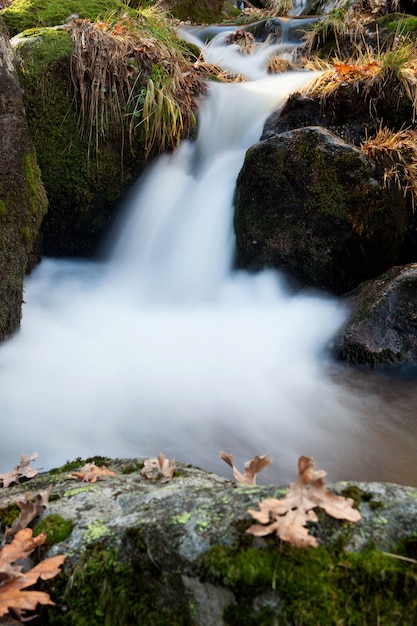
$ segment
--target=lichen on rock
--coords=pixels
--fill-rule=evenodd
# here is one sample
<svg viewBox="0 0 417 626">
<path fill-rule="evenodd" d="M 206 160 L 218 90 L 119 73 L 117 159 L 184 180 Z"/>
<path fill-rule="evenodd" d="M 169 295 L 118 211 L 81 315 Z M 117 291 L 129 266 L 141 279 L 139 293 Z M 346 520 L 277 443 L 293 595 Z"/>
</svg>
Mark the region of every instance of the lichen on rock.
<svg viewBox="0 0 417 626">
<path fill-rule="evenodd" d="M 361 623 L 361 614 L 372 624 L 381 610 L 385 626 L 391 625 L 394 617 L 411 626 L 409 616 L 416 611 L 417 581 L 412 562 L 383 554 L 396 552 L 400 557 L 413 558 L 416 543 L 417 501 L 415 489 L 395 485 L 371 483 L 342 483 L 328 486 L 336 493 L 354 498 L 363 518 L 355 524 L 330 518 L 322 511 L 310 530 L 321 542 L 320 548 L 300 550 L 279 543 L 276 537 L 255 538 L 245 532 L 253 521 L 247 511 L 261 499 L 282 496 L 283 488 L 272 485 L 247 488 L 200 469 L 179 464 L 181 475 L 164 484 L 146 479 L 138 472 L 123 473 L 124 468 L 141 464 L 139 459 L 113 460 L 108 465 L 116 474 L 86 490 L 70 495 L 73 479 L 65 472 L 55 474 L 49 506 L 34 528 L 44 529 L 48 520 L 61 518 L 72 524 L 71 532 L 49 547 L 45 555 L 67 554 L 62 574 L 42 584 L 56 603 L 55 607 L 42 608 L 39 619 L 42 626 L 114 626 L 130 626 L 134 624 L 217 626 L 229 624 L 283 624 L 332 625 L 349 616 L 353 623 Z M 22 483 L 1 492 L 0 503 L 24 492 L 28 486 Z M 31 479 L 30 488 L 35 491 L 49 481 L 47 473 Z"/>
</svg>

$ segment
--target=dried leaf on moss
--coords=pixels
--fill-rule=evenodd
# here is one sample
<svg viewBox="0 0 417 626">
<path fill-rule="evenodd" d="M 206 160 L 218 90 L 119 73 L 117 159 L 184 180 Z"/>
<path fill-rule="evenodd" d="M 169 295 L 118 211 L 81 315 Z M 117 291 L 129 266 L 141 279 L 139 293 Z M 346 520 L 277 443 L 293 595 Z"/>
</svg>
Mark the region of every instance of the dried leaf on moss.
<svg viewBox="0 0 417 626">
<path fill-rule="evenodd" d="M 111 471 L 104 465 L 99 467 L 93 463 L 87 463 L 82 467 L 80 471 L 72 472 L 71 475 L 72 478 L 81 480 L 83 482 L 89 482 L 94 483 L 103 478 L 112 477 L 116 476 L 115 472 Z"/>
<path fill-rule="evenodd" d="M 10 544 L 5 545 L 0 551 L 0 617 L 8 614 L 11 608 L 19 618 L 23 619 L 23 612 L 36 609 L 37 604 L 54 605 L 48 593 L 25 589 L 37 583 L 38 579 L 47 580 L 57 576 L 66 557 L 62 555 L 48 558 L 42 561 L 28 571 L 23 572 L 23 566 L 15 563 L 20 560 L 27 558 L 35 549 L 44 543 L 46 537 L 43 533 L 33 538 L 31 529 L 26 528 L 18 532 Z"/>
<path fill-rule="evenodd" d="M 287 541 L 292 545 L 299 548 L 308 546 L 317 547 L 319 542 L 314 536 L 310 535 L 307 525 L 310 522 L 317 522 L 318 518 L 313 509 L 319 507 L 325 510 L 327 514 L 337 519 L 343 519 L 354 522 L 359 521 L 361 516 L 358 510 L 353 508 L 353 500 L 334 494 L 326 488 L 323 478 L 326 474 L 324 470 L 315 471 L 314 458 L 302 456 L 298 460 L 299 479 L 290 485 L 290 489 L 284 498 L 280 499 L 270 498 L 259 502 L 259 511 L 251 509 L 247 511 L 261 524 L 254 524 L 246 531 L 255 536 L 263 536 L 274 533 L 283 541 Z"/>
<path fill-rule="evenodd" d="M 239 483 L 251 485 L 256 485 L 256 476 L 272 463 L 272 459 L 268 453 L 262 456 L 255 455 L 252 459 L 244 464 L 244 471 L 242 475 L 234 465 L 234 457 L 232 454 L 228 454 L 221 452 L 219 457 L 223 460 L 232 468 L 234 477 Z"/>
<path fill-rule="evenodd" d="M 38 454 L 36 452 L 31 455 L 22 454 L 20 460 L 20 464 L 7 473 L 0 474 L 0 478 L 3 482 L 3 487 L 7 487 L 11 485 L 10 484 L 19 482 L 19 478 L 23 477 L 28 479 L 32 478 L 38 474 L 38 470 L 30 467 L 30 463 L 37 458 Z"/>
<path fill-rule="evenodd" d="M 24 499 L 17 498 L 9 502 L 8 504 L 16 503 L 21 512 L 18 518 L 15 519 L 10 527 L 6 527 L 3 539 L 3 544 L 7 541 L 9 537 L 13 536 L 19 531 L 25 528 L 37 517 L 42 513 L 47 506 L 52 487 L 52 484 L 43 492 L 39 492 L 34 498 L 32 493 L 28 492 L 24 494 Z"/>
</svg>

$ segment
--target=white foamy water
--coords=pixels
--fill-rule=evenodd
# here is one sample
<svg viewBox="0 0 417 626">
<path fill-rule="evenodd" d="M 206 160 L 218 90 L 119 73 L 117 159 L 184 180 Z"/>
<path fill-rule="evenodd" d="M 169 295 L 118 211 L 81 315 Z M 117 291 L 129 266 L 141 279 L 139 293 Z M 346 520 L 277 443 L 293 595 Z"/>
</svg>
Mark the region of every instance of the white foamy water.
<svg viewBox="0 0 417 626">
<path fill-rule="evenodd" d="M 234 269 L 233 198 L 235 182 L 247 148 L 259 138 L 265 116 L 309 78 L 299 73 L 238 85 L 213 85 L 201 109 L 198 141 L 183 144 L 174 155 L 162 157 L 136 185 L 125 208 L 120 232 L 116 233 L 109 261 L 102 263 L 45 259 L 27 281 L 21 332 L 0 348 L 0 472 L 16 465 L 21 453 L 39 452 L 39 464 L 48 469 L 73 457 L 100 454 L 115 456 L 154 456 L 157 452 L 228 475 L 231 471 L 217 458 L 222 448 L 242 462 L 254 455 L 271 451 L 275 464 L 265 472 L 265 481 L 286 482 L 294 478 L 298 454 L 313 455 L 334 480 L 351 478 L 378 479 L 378 474 L 362 474 L 380 453 L 369 453 L 371 428 L 364 423 L 364 409 L 374 411 L 372 394 L 356 396 L 327 376 L 325 350 L 346 315 L 336 299 L 310 294 L 291 295 L 279 273 L 264 272 L 255 276 Z"/>
</svg>

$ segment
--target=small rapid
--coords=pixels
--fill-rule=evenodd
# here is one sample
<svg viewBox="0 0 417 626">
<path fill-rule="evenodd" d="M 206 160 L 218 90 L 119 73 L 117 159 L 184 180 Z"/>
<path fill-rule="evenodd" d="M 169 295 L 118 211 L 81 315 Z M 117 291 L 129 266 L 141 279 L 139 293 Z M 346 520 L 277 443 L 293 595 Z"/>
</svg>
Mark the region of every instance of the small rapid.
<svg viewBox="0 0 417 626">
<path fill-rule="evenodd" d="M 384 451 L 384 426 L 367 421 L 366 415 L 379 412 L 380 400 L 374 392 L 353 393 L 354 385 L 340 385 L 340 372 L 327 357 L 327 348 L 347 314 L 336 298 L 311 292 L 292 294 L 280 272 L 267 271 L 254 275 L 234 269 L 233 198 L 235 182 L 248 147 L 258 140 L 266 116 L 314 75 L 300 72 L 267 78 L 263 69 L 261 78 L 246 83 L 212 84 L 200 108 L 197 140 L 184 142 L 175 153 L 160 157 L 134 186 L 122 210 L 117 231 L 107 244 L 108 260 L 101 262 L 45 258 L 26 282 L 22 329 L 0 349 L 0 408 L 2 431 L 0 442 L 0 472 L 15 466 L 21 453 L 37 451 L 44 469 L 60 464 L 73 457 L 100 454 L 123 457 L 147 457 L 160 452 L 229 476 L 218 456 L 223 449 L 242 460 L 270 451 L 275 462 L 265 473 L 265 480 L 280 482 L 292 480 L 299 454 L 313 455 L 334 479 L 385 480 L 373 461 Z M 379 450 L 370 453 L 369 437 L 381 438 Z"/>
</svg>

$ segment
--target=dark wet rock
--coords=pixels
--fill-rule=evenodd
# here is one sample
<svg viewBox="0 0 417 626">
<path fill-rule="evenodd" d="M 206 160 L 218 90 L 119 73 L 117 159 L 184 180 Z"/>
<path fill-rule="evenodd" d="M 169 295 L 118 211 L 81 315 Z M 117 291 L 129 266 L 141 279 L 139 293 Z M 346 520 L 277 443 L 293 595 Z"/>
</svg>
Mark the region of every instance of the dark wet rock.
<svg viewBox="0 0 417 626">
<path fill-rule="evenodd" d="M 406 199 L 396 188 L 384 188 L 376 164 L 361 151 L 321 127 L 307 127 L 287 132 L 258 143 L 249 149 L 237 181 L 235 223 L 239 266 L 254 270 L 266 267 L 281 268 L 303 286 L 324 288 L 339 294 L 349 291 L 365 280 L 377 276 L 396 263 L 401 249 L 410 217 Z"/>
<path fill-rule="evenodd" d="M 30 269 L 36 257 L 35 247 L 42 218 L 47 208 L 47 199 L 41 180 L 37 159 L 27 125 L 21 90 L 9 40 L 9 33 L 0 17 L 0 341 L 12 334 L 20 324 L 23 295 L 23 282 L 26 271 Z"/>
<path fill-rule="evenodd" d="M 338 359 L 354 364 L 417 365 L 417 264 L 411 264 L 406 266 L 394 267 L 378 278 L 368 282 L 347 296 L 346 300 L 352 311 L 347 323 L 335 342 L 335 353 Z"/>
</svg>

